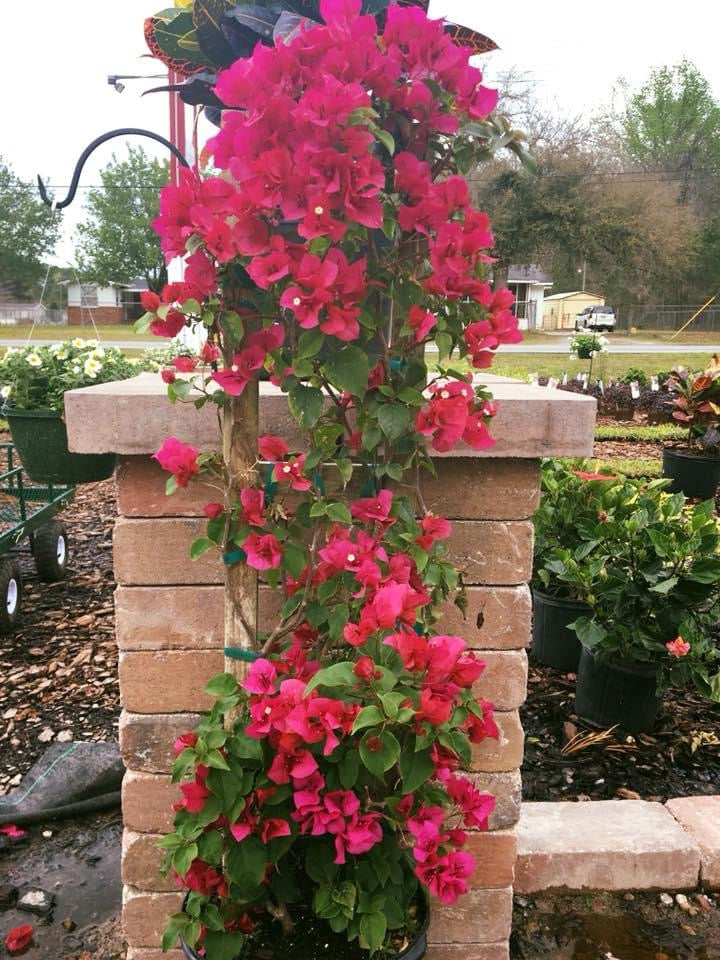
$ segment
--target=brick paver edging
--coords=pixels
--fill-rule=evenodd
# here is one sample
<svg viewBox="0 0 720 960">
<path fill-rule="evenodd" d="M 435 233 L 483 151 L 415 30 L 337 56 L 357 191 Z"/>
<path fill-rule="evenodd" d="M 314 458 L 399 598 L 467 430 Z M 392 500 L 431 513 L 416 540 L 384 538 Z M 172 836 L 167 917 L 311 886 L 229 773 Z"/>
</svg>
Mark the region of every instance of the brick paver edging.
<svg viewBox="0 0 720 960">
<path fill-rule="evenodd" d="M 517 829 L 518 851 L 515 878 L 515 892 L 526 893 L 554 890 L 566 892 L 636 890 L 673 890 L 692 889 L 699 885 L 707 889 L 720 889 L 720 799 L 719 795 L 670 799 L 666 804 L 636 800 L 528 803 L 523 805 Z"/>
</svg>

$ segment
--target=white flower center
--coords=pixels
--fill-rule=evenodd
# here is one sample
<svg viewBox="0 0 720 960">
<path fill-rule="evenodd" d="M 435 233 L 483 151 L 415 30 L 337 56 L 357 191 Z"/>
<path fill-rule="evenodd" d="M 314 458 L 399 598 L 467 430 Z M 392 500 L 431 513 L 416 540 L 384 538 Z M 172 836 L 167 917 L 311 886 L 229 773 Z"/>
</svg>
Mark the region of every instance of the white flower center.
<svg viewBox="0 0 720 960">
<path fill-rule="evenodd" d="M 283 468 L 283 472 L 288 475 L 291 471 L 291 467 L 289 465 L 285 465 Z"/>
<path fill-rule="evenodd" d="M 238 368 L 237 364 L 233 364 L 231 367 L 232 372 L 237 372 L 239 368 Z"/>
<path fill-rule="evenodd" d="M 293 300 L 293 304 L 294 306 L 298 306 L 301 304 L 301 300 L 299 297 L 295 297 Z"/>
<path fill-rule="evenodd" d="M 450 395 L 449 391 L 446 390 L 442 390 L 440 395 L 442 399 L 447 399 L 451 396 Z"/>
<path fill-rule="evenodd" d="M 354 562 L 356 559 L 355 555 L 353 553 L 349 553 L 347 558 L 348 560 L 348 562 Z"/>
<path fill-rule="evenodd" d="M 321 206 L 316 206 L 314 209 L 314 213 L 319 216 L 323 214 L 325 209 Z"/>
</svg>

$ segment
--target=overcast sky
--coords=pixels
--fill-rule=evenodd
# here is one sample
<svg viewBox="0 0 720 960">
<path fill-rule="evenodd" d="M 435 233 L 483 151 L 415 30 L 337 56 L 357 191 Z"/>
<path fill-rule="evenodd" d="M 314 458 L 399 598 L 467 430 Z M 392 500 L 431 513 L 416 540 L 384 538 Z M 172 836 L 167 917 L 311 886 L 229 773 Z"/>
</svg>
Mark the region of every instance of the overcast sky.
<svg viewBox="0 0 720 960">
<path fill-rule="evenodd" d="M 124 126 L 146 127 L 167 136 L 167 101 L 164 93 L 141 97 L 141 91 L 161 81 L 128 81 L 121 95 L 107 84 L 107 74 L 160 73 L 157 62 L 143 56 L 145 49 L 142 31 L 143 18 L 171 2 L 144 0 L 69 0 L 35 0 L 30 4 L 3 4 L 3 22 L 0 37 L 0 152 L 23 179 L 32 180 L 37 173 L 60 187 L 68 183 L 78 155 L 91 140 L 109 129 Z M 694 61 L 720 97 L 720 60 L 716 43 L 720 27 L 720 5 L 714 0 L 686 0 L 681 4 L 667 0 L 608 0 L 592 5 L 571 0 L 520 0 L 486 3 L 475 0 L 431 0 L 430 12 L 473 27 L 492 37 L 503 49 L 489 58 L 487 74 L 514 66 L 528 74 L 551 109 L 589 114 L 608 101 L 613 83 L 622 74 L 634 85 L 642 83 L 653 66 L 676 63 L 685 56 Z M 98 169 L 108 161 L 113 150 L 125 152 L 121 140 L 101 148 L 86 166 L 82 184 L 98 183 Z M 82 214 L 82 190 L 66 217 L 65 238 L 58 252 L 59 262 L 72 256 L 72 226 Z"/>
</svg>

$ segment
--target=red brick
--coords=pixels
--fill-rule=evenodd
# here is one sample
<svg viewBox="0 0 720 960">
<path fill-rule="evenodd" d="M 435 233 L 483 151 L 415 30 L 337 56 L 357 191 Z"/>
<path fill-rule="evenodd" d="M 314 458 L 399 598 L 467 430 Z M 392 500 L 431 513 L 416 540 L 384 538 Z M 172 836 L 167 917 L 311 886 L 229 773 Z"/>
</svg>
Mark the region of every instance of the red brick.
<svg viewBox="0 0 720 960">
<path fill-rule="evenodd" d="M 220 586 L 168 587 L 120 587 L 115 592 L 116 631 L 118 646 L 122 650 L 203 649 L 217 649 L 223 646 L 224 616 L 224 588 Z"/>
<path fill-rule="evenodd" d="M 479 790 L 494 795 L 496 802 L 495 809 L 489 820 L 489 825 L 491 830 L 507 829 L 515 825 L 519 819 L 522 795 L 522 786 L 520 772 L 516 770 L 507 772 L 487 772 L 466 774 Z"/>
<path fill-rule="evenodd" d="M 450 944 L 473 944 L 502 942 L 509 937 L 512 917 L 512 888 L 508 887 L 500 889 L 478 889 L 470 891 L 453 905 L 443 904 L 433 900 L 431 907 L 431 918 L 429 932 L 429 943 Z"/>
<path fill-rule="evenodd" d="M 191 561 L 189 557 L 189 548 L 192 541 L 203 533 L 204 521 L 188 518 L 162 519 L 128 519 L 121 517 L 115 523 L 113 549 L 116 580 L 119 584 L 140 585 L 210 584 L 223 582 L 223 565 L 218 551 L 209 551 L 197 560 Z"/>
<path fill-rule="evenodd" d="M 123 780 L 122 791 L 122 808 L 125 827 L 129 830 L 141 833 L 160 833 L 169 831 L 172 827 L 174 815 L 173 804 L 181 800 L 180 785 L 172 783 L 169 776 L 139 773 L 132 771 L 127 771 Z"/>
<path fill-rule="evenodd" d="M 496 585 L 514 585 L 528 582 L 532 571 L 533 527 L 530 521 L 456 521 L 447 543 L 451 561 L 463 572 L 465 584 Z"/>
<path fill-rule="evenodd" d="M 212 586 L 122 586 L 117 588 L 115 595 L 117 640 L 121 650 L 203 649 L 220 649 L 224 644 L 224 586 Z M 260 630 L 270 630 L 277 622 L 285 598 L 281 591 L 276 591 L 261 583 L 258 592 L 258 617 Z"/>
<path fill-rule="evenodd" d="M 677 890 L 693 888 L 698 884 L 700 853 L 695 843 L 660 803 L 637 800 L 575 802 L 540 802 L 524 804 L 518 830 L 518 857 L 515 888 L 520 893 L 536 893 L 550 888 L 578 892 L 589 890 Z"/>
<path fill-rule="evenodd" d="M 458 457 L 450 459 L 436 459 L 434 463 L 437 473 L 436 479 L 424 471 L 421 476 L 420 485 L 424 502 L 429 511 L 452 520 L 520 520 L 532 517 L 538 507 L 540 487 L 539 460 L 519 459 Z"/>
<path fill-rule="evenodd" d="M 472 770 L 480 772 L 498 772 L 515 770 L 521 766 L 523 757 L 524 741 L 524 735 L 517 710 L 508 712 L 495 712 L 494 717 L 499 733 L 498 739 L 487 738 L 481 743 L 472 746 Z"/>
<path fill-rule="evenodd" d="M 129 519 L 121 517 L 116 523 L 114 538 L 114 558 L 116 578 L 119 584 L 136 585 L 172 585 L 221 583 L 223 579 L 222 563 L 217 552 L 211 550 L 194 562 L 189 559 L 189 544 L 203 533 L 203 520 L 190 518 Z M 531 576 L 533 530 L 530 521 L 455 521 L 448 543 L 451 559 L 463 571 L 466 584 L 473 585 L 513 585 L 526 583 Z"/>
<path fill-rule="evenodd" d="M 425 956 L 425 960 L 509 960 L 509 946 L 507 941 L 490 944 L 431 944 Z M 148 958 L 148 960 L 155 960 L 155 958 Z"/>
<path fill-rule="evenodd" d="M 531 636 L 532 601 L 529 589 L 525 584 L 511 587 L 497 586 L 493 587 L 473 586 L 467 588 L 467 609 L 465 613 L 452 603 L 447 603 L 443 608 L 443 614 L 437 626 L 444 633 L 462 636 L 470 649 L 517 649 L 529 647 Z"/>
<path fill-rule="evenodd" d="M 223 671 L 224 663 L 222 650 L 203 650 L 199 651 L 134 651 L 122 653 L 119 659 L 120 694 L 123 706 L 129 711 L 148 714 L 199 711 L 208 710 L 212 705 L 213 699 L 204 692 L 205 684 L 209 678 Z"/>
<path fill-rule="evenodd" d="M 129 947 L 128 950 L 126 960 L 184 960 L 184 956 L 181 950 L 171 950 L 165 953 L 161 949 L 145 948 L 139 948 Z"/>
<path fill-rule="evenodd" d="M 525 702 L 527 691 L 528 659 L 525 651 L 483 651 L 479 657 L 487 664 L 485 670 L 473 687 L 473 691 L 476 695 L 493 703 L 498 710 L 513 710 Z"/>
<path fill-rule="evenodd" d="M 157 846 L 160 834 L 136 833 L 125 829 L 123 836 L 122 847 L 121 876 L 124 884 L 151 892 L 175 892 L 178 888 L 171 871 L 164 879 L 159 872 L 165 852 Z"/>
<path fill-rule="evenodd" d="M 476 868 L 469 882 L 472 889 L 479 889 L 512 886 L 517 855 L 517 842 L 515 831 L 511 829 L 502 831 L 469 831 L 467 849 L 476 859 Z"/>
<path fill-rule="evenodd" d="M 183 893 L 156 893 L 139 891 L 134 888 L 125 887 L 123 893 L 122 925 L 124 935 L 130 947 L 144 947 L 159 948 L 163 933 L 169 915 L 179 911 L 183 898 Z"/>
<path fill-rule="evenodd" d="M 701 885 L 707 889 L 720 889 L 720 795 L 711 795 L 670 799 L 665 806 L 699 847 L 701 862 Z"/>
<path fill-rule="evenodd" d="M 176 714 L 144 715 L 123 711 L 120 718 L 119 729 L 120 750 L 125 766 L 130 770 L 151 773 L 169 773 L 174 759 L 173 744 L 176 738 L 183 733 L 191 730 L 197 725 L 199 718 L 198 714 Z"/>
</svg>

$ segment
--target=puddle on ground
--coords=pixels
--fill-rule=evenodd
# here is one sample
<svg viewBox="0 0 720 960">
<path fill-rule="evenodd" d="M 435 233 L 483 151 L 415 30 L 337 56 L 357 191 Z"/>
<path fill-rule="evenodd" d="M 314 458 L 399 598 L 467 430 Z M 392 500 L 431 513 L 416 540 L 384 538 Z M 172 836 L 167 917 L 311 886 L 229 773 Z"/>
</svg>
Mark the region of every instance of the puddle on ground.
<svg viewBox="0 0 720 960">
<path fill-rule="evenodd" d="M 720 960 L 720 905 L 717 898 L 702 898 L 706 909 L 695 906 L 698 902 L 691 893 L 689 897 L 694 916 L 675 905 L 662 906 L 658 893 L 640 893 L 632 895 L 602 893 L 583 896 L 542 896 L 535 900 L 525 897 L 516 897 L 511 945 L 511 960 Z"/>
<path fill-rule="evenodd" d="M 51 838 L 42 837 L 44 827 L 29 827 L 29 836 L 0 853 L 0 885 L 17 887 L 21 896 L 27 890 L 40 889 L 55 896 L 55 906 L 47 919 L 16 909 L 0 910 L 0 939 L 4 940 L 10 929 L 29 923 L 34 927 L 34 945 L 21 955 L 26 960 L 55 960 L 93 956 L 100 960 L 113 960 L 124 957 L 119 921 L 122 898 L 120 867 L 122 827 L 118 814 L 108 817 L 48 825 L 54 831 Z M 72 921 L 75 926 L 71 931 L 62 925 L 64 920 Z"/>
</svg>

